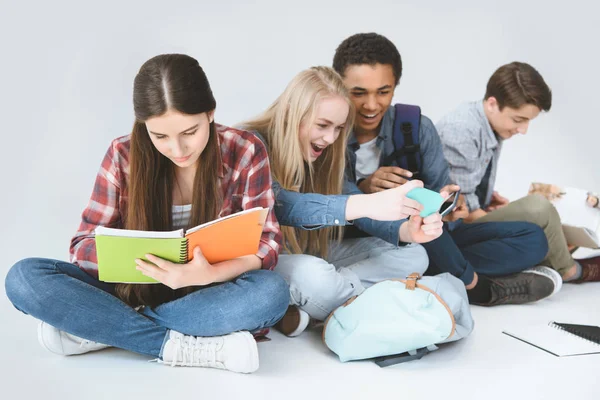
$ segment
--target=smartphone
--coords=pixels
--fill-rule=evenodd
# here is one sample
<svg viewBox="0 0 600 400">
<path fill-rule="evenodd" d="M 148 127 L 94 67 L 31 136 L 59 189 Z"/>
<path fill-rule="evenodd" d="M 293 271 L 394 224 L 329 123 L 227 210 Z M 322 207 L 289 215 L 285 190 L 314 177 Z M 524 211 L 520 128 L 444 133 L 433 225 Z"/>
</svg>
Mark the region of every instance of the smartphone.
<svg viewBox="0 0 600 400">
<path fill-rule="evenodd" d="M 453 211 L 457 204 L 458 199 L 460 194 L 460 190 L 459 190 L 455 192 L 454 192 L 447 198 L 446 198 L 444 202 L 440 208 L 440 215 L 443 217 Z"/>
</svg>

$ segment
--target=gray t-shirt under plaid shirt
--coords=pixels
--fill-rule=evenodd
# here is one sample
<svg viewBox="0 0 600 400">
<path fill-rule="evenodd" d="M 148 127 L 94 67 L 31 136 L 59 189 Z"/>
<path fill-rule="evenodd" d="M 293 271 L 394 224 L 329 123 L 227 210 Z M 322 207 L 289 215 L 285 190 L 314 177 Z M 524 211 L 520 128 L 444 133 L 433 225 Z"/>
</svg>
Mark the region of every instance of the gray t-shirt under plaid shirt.
<svg viewBox="0 0 600 400">
<path fill-rule="evenodd" d="M 459 185 L 471 212 L 478 209 L 487 207 L 490 203 L 494 187 L 502 142 L 493 131 L 484 112 L 482 100 L 463 104 L 445 116 L 437 123 L 436 127 L 443 145 L 444 155 L 450 167 L 450 176 L 453 182 Z"/>
</svg>

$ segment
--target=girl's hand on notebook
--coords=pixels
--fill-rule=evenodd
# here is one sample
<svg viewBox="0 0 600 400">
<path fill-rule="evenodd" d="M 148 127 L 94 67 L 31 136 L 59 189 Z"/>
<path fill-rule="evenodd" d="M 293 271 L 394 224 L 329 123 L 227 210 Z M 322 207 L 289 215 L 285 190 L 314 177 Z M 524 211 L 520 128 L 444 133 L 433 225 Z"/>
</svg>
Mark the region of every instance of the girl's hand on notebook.
<svg viewBox="0 0 600 400">
<path fill-rule="evenodd" d="M 399 233 L 400 241 L 406 243 L 426 243 L 438 238 L 442 234 L 443 226 L 442 217 L 438 212 L 425 218 L 423 218 L 418 215 L 411 216 L 409 220 L 401 225 Z"/>
<path fill-rule="evenodd" d="M 192 260 L 185 264 L 174 263 L 151 254 L 146 254 L 146 257 L 150 262 L 145 261 L 140 259 L 136 259 L 137 269 L 141 273 L 154 279 L 173 289 L 177 289 L 190 286 L 201 286 L 210 284 L 214 282 L 214 268 L 204 257 L 199 247 L 195 247 Z"/>
</svg>

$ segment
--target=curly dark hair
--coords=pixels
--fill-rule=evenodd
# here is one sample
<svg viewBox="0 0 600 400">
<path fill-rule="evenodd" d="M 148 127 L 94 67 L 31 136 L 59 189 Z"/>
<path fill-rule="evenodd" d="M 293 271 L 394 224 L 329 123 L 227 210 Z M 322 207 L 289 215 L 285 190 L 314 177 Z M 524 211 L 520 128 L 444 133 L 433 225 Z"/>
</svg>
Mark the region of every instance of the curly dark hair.
<svg viewBox="0 0 600 400">
<path fill-rule="evenodd" d="M 394 73 L 396 86 L 398 84 L 402 74 L 402 64 L 401 57 L 396 47 L 390 40 L 383 36 L 376 33 L 358 33 L 347 38 L 337 47 L 333 61 L 333 68 L 343 77 L 347 67 L 352 65 L 367 64 L 371 65 L 380 64 L 386 64 L 391 65 Z"/>
</svg>

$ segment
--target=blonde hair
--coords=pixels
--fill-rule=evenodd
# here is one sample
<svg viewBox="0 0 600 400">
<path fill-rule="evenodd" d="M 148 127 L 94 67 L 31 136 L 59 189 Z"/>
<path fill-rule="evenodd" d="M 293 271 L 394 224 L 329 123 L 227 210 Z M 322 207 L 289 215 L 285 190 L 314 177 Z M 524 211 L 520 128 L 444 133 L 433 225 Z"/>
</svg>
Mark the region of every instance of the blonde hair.
<svg viewBox="0 0 600 400">
<path fill-rule="evenodd" d="M 343 184 L 347 138 L 354 120 L 354 108 L 340 76 L 331 67 L 317 66 L 301 72 L 293 78 L 284 91 L 266 111 L 253 119 L 242 124 L 243 129 L 258 131 L 266 140 L 273 176 L 283 189 L 303 193 L 317 193 L 325 195 L 334 195 L 341 194 Z M 341 96 L 349 106 L 349 113 L 343 129 L 336 141 L 325 149 L 322 154 L 314 163 L 305 161 L 300 134 L 301 123 L 311 127 L 316 118 L 317 106 L 322 99 L 334 96 Z M 342 227 L 330 227 L 314 230 L 304 230 L 287 226 L 282 226 L 285 250 L 291 253 L 306 253 L 327 258 L 329 241 L 335 238 L 341 239 Z M 310 143 L 305 143 L 304 151 L 308 152 Z"/>
</svg>

